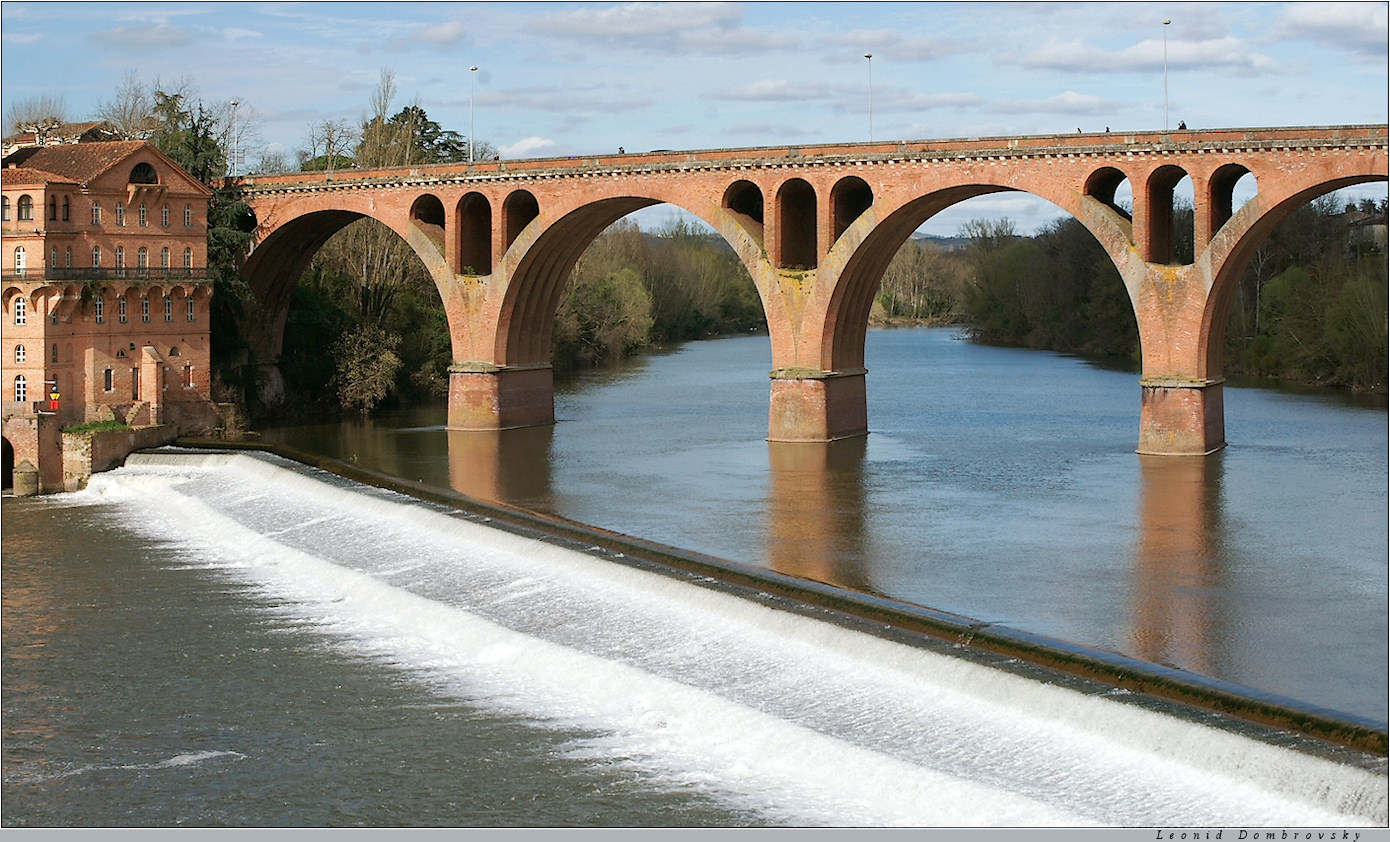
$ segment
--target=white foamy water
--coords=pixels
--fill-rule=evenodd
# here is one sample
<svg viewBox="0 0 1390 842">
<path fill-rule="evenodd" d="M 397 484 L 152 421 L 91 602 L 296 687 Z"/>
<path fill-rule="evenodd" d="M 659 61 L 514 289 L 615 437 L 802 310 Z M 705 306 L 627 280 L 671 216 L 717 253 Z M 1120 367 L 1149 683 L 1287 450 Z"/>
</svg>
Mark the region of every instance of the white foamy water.
<svg viewBox="0 0 1390 842">
<path fill-rule="evenodd" d="M 165 452 L 132 456 L 125 468 L 99 476 L 71 499 L 130 506 L 134 526 L 186 550 L 187 564 L 213 568 L 253 584 L 268 603 L 447 694 L 599 735 L 569 747 L 578 756 L 632 765 L 676 788 L 696 784 L 724 794 L 736 806 L 788 823 L 846 825 L 1383 826 L 1387 808 L 1385 776 L 1114 701 L 896 643 L 497 529 L 394 494 L 258 456 Z"/>
</svg>

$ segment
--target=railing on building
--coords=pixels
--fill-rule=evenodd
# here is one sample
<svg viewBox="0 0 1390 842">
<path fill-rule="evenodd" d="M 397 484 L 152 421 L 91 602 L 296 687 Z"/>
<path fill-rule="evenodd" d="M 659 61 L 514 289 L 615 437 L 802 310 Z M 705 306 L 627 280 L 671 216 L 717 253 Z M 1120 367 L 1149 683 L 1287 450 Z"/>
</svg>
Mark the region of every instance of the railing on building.
<svg viewBox="0 0 1390 842">
<path fill-rule="evenodd" d="M 181 267 L 61 268 L 54 267 L 19 271 L 9 270 L 4 272 L 3 277 L 6 281 L 69 281 L 87 282 L 92 281 L 186 279 L 196 281 L 211 279 L 211 270 L 207 267 Z"/>
</svg>

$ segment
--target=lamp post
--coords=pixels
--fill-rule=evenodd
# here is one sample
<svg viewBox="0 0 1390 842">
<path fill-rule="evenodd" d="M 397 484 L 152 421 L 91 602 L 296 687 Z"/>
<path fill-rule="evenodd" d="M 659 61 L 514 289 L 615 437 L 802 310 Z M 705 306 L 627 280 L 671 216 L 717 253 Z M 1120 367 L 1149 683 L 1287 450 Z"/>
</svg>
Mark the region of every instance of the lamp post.
<svg viewBox="0 0 1390 842">
<path fill-rule="evenodd" d="M 478 68 L 477 66 L 470 66 L 470 114 L 469 137 L 469 162 L 474 163 L 474 82 Z"/>
<path fill-rule="evenodd" d="M 873 91 L 872 68 L 872 54 L 867 52 L 864 56 L 868 62 L 868 105 L 869 119 L 868 136 L 869 142 L 873 142 Z"/>
<path fill-rule="evenodd" d="M 235 122 L 239 101 L 234 99 L 230 101 L 231 111 L 229 123 L 229 158 L 227 167 L 229 176 L 235 176 L 237 167 L 238 144 L 237 139 Z"/>
<path fill-rule="evenodd" d="M 1165 19 L 1163 22 L 1163 57 L 1164 79 L 1164 130 L 1167 131 L 1169 127 L 1168 74 L 1167 45 L 1167 27 L 1171 24 L 1171 20 Z"/>
</svg>

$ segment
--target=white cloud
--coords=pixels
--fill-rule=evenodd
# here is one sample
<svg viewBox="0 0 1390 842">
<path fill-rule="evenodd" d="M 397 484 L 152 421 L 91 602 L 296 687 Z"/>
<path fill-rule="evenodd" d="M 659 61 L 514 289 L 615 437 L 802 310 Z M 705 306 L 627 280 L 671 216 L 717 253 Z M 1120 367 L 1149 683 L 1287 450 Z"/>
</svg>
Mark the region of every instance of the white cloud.
<svg viewBox="0 0 1390 842">
<path fill-rule="evenodd" d="M 186 30 L 166 23 L 152 25 L 140 25 L 120 26 L 92 33 L 90 37 L 94 42 L 125 51 L 145 51 L 163 48 L 180 47 L 191 43 L 193 39 Z"/>
<path fill-rule="evenodd" d="M 991 111 L 1010 113 L 1033 113 L 1078 114 L 1087 115 L 1103 113 L 1112 114 L 1123 108 L 1123 104 L 1103 99 L 1096 96 L 1069 90 L 1043 100 L 1000 100 L 990 106 Z"/>
<path fill-rule="evenodd" d="M 665 36 L 706 27 L 729 28 L 736 26 L 743 15 L 737 4 L 696 2 L 660 3 L 636 2 L 598 8 L 590 7 L 549 15 L 536 24 L 536 29 L 547 34 L 581 38 L 617 41 Z"/>
<path fill-rule="evenodd" d="M 1295 3 L 1282 11 L 1275 36 L 1290 40 L 1307 38 L 1337 49 L 1347 49 L 1383 58 L 1387 51 L 1387 8 L 1385 3 L 1338 2 Z"/>
<path fill-rule="evenodd" d="M 462 21 L 455 20 L 436 25 L 424 27 L 416 31 L 413 37 L 424 42 L 443 47 L 460 43 L 464 40 L 467 33 L 465 26 Z"/>
<path fill-rule="evenodd" d="M 527 157 L 540 150 L 556 146 L 555 141 L 537 136 L 532 136 L 512 144 L 500 147 L 499 150 L 504 157 L 513 159 Z"/>
<path fill-rule="evenodd" d="M 1013 61 L 1025 67 L 1087 73 L 1125 71 L 1150 71 L 1163 67 L 1165 62 L 1170 69 L 1214 69 L 1228 71 L 1268 71 L 1276 68 L 1276 62 L 1263 54 L 1253 52 L 1245 42 L 1233 36 L 1200 40 L 1185 40 L 1170 38 L 1165 46 L 1162 39 L 1148 39 L 1118 51 L 1109 51 L 1090 45 L 1079 39 L 1064 41 L 1054 39 Z"/>
<path fill-rule="evenodd" d="M 228 27 L 223 30 L 223 34 L 226 40 L 234 42 L 249 41 L 262 41 L 266 38 L 263 33 L 255 30 L 233 27 Z"/>
<path fill-rule="evenodd" d="M 820 100 L 830 97 L 834 92 L 823 84 L 797 84 L 784 79 L 763 79 L 735 88 L 729 88 L 714 94 L 717 98 L 732 100 L 775 102 Z"/>
</svg>

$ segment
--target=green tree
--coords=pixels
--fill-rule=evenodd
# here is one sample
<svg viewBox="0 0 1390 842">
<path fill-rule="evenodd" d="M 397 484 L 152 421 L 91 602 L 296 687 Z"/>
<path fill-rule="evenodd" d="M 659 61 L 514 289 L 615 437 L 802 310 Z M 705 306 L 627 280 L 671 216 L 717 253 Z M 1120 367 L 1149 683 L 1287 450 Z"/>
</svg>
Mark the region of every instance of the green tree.
<svg viewBox="0 0 1390 842">
<path fill-rule="evenodd" d="M 344 333 L 334 345 L 335 372 L 334 382 L 339 400 L 344 409 L 368 413 L 391 392 L 401 365 L 401 360 L 396 351 L 401 339 L 374 325 L 362 324 Z"/>
</svg>

